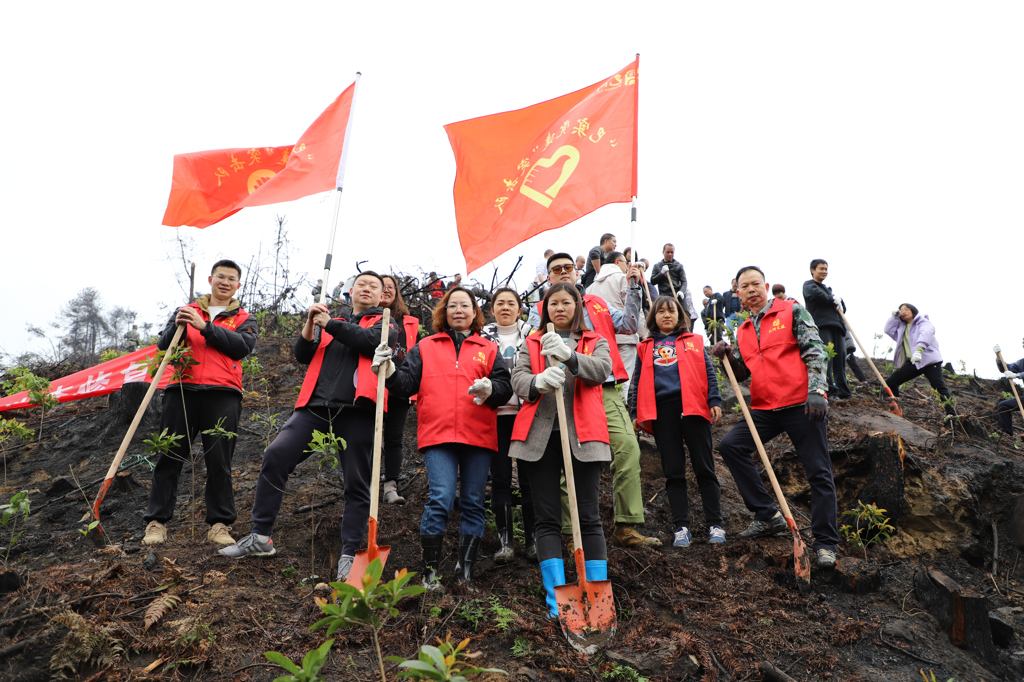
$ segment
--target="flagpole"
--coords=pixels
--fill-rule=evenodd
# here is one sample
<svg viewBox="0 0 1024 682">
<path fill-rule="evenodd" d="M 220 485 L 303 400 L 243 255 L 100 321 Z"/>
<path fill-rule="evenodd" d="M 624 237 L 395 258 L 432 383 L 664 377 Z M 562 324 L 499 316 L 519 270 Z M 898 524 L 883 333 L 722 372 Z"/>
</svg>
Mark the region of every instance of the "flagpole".
<svg viewBox="0 0 1024 682">
<path fill-rule="evenodd" d="M 638 120 L 639 60 L 640 55 L 636 52 L 636 70 L 634 74 L 635 81 L 634 90 L 633 135 L 632 180 L 631 194 L 632 198 L 631 215 L 631 230 L 630 245 L 632 266 L 636 265 L 636 259 L 635 231 L 637 219 L 637 210 L 636 206 L 638 190 L 638 174 L 637 167 L 638 145 Z M 646 279 L 642 284 L 646 285 Z"/>
</svg>

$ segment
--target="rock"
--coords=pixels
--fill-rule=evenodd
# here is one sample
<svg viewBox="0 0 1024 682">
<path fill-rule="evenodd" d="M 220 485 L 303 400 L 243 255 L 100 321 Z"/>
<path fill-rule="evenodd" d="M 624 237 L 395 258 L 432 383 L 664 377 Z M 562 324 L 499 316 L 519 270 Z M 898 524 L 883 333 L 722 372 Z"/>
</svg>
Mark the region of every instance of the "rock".
<svg viewBox="0 0 1024 682">
<path fill-rule="evenodd" d="M 44 494 L 49 498 L 55 497 L 66 494 L 75 489 L 75 487 L 72 482 L 65 477 L 56 477 Z"/>
<path fill-rule="evenodd" d="M 722 401 L 721 406 L 722 412 L 727 412 L 733 408 L 738 402 L 732 389 L 731 382 L 726 381 L 719 385 Z M 750 393 L 748 388 L 740 383 L 740 391 L 749 408 L 750 402 Z"/>
<path fill-rule="evenodd" d="M 997 646 L 1006 647 L 1012 643 L 1014 635 L 1014 628 L 1009 620 L 997 612 L 1000 610 L 994 610 L 989 612 L 988 616 L 992 634 L 992 639 Z"/>
<path fill-rule="evenodd" d="M 935 446 L 937 435 L 889 412 L 878 410 L 868 411 L 847 411 L 842 414 L 843 420 L 858 427 L 858 430 L 873 432 L 894 432 L 907 443 L 919 448 L 929 450 Z"/>
<path fill-rule="evenodd" d="M 0 593 L 5 594 L 19 590 L 24 584 L 21 576 L 15 571 L 6 571 L 0 574 Z"/>
</svg>

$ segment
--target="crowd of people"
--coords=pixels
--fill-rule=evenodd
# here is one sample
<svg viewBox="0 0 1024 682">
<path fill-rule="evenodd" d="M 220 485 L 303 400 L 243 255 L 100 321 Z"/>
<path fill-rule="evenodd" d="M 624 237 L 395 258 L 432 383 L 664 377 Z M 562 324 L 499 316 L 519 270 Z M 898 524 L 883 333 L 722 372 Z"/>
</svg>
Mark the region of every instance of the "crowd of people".
<svg viewBox="0 0 1024 682">
<path fill-rule="evenodd" d="M 763 443 L 785 432 L 803 465 L 810 489 L 812 546 L 819 568 L 834 567 L 839 539 L 836 496 L 827 437 L 828 405 L 851 397 L 846 368 L 865 381 L 853 354 L 843 299 L 826 284 L 828 262 L 812 259 L 800 303 L 756 266 L 741 267 L 724 294 L 705 285 L 700 313 L 694 307 L 684 266 L 669 243 L 652 269 L 631 251 L 617 252 L 615 235 L 605 234 L 586 258 L 548 249 L 537 265 L 533 300 L 506 286 L 492 292 L 487 311 L 457 276 L 447 285 L 432 272 L 426 288 L 435 304 L 426 332 L 404 304 L 398 278 L 365 270 L 334 290 L 334 299 L 348 298 L 350 309 L 334 318 L 325 302 L 311 304 L 293 351 L 297 362 L 308 366 L 293 413 L 265 452 L 253 503 L 251 533 L 236 540 L 230 527 L 237 521 L 230 467 L 235 440 L 209 434 L 237 428 L 241 409 L 242 361 L 256 347 L 256 324 L 236 299 L 242 269 L 229 259 L 216 262 L 209 278 L 211 293 L 174 312 L 158 342 L 166 350 L 180 324 L 195 364 L 166 390 L 160 428 L 182 436 L 155 464 L 143 543 L 164 543 L 173 513 L 178 478 L 196 437 L 202 435 L 205 455 L 208 538 L 229 558 L 274 555 L 273 531 L 290 473 L 308 457 L 315 430 L 345 439 L 347 446 L 339 458 L 345 491 L 337 580 L 346 580 L 368 527 L 377 382 L 385 381 L 382 501 L 401 505 L 402 437 L 411 404 L 416 404 L 417 448 L 424 454 L 429 490 L 420 525 L 424 586 L 442 590 L 441 560 L 446 529 L 458 499 L 459 539 L 453 581 L 471 588 L 485 527 L 488 492 L 499 547 L 494 561 L 505 562 L 514 557 L 514 489 L 520 490 L 525 556 L 538 562 L 551 614 L 556 615 L 555 587 L 565 583 L 563 536 L 571 535 L 562 448 L 568 442 L 588 581 L 606 579 L 608 546 L 661 546 L 661 540 L 645 530 L 638 433 L 652 434 L 661 458 L 674 547 L 689 547 L 695 536 L 686 483 L 687 454 L 700 495 L 707 543 L 725 544 L 720 482 L 713 454 L 716 448 L 753 518 L 738 537 L 755 538 L 789 530 L 753 462 L 754 436 L 746 421 L 740 421 L 715 445 L 711 427 L 721 419 L 722 393 L 714 362 L 727 363 L 739 381 L 749 378 L 751 419 Z M 933 323 L 911 303 L 902 303 L 884 325 L 896 348 L 895 370 L 885 381 L 896 397 L 903 383 L 923 374 L 939 394 L 946 412 L 955 417 L 955 405 L 942 377 L 942 359 Z M 609 466 L 614 523 L 608 538 L 598 510 L 603 466 Z M 1011 434 L 1015 401 L 1002 401 L 997 408 L 1000 426 Z M 1023 358 L 999 370 L 1024 388 Z M 385 308 L 389 311 L 387 343 L 381 343 Z M 558 423 L 558 396 L 565 404 L 565 424 Z M 699 315 L 708 341 L 692 328 Z"/>
</svg>

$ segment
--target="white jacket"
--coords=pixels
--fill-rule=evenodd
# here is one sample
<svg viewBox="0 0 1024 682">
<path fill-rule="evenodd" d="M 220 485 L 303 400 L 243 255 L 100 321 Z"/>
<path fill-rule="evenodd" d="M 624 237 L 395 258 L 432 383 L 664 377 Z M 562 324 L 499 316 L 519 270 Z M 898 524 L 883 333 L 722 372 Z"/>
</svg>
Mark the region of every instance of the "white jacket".
<svg viewBox="0 0 1024 682">
<path fill-rule="evenodd" d="M 617 264 L 604 264 L 585 293 L 602 297 L 612 308 L 624 312 L 627 293 L 629 285 L 626 276 Z M 642 315 L 639 321 L 640 325 L 639 334 L 616 334 L 616 344 L 637 344 L 639 339 L 647 336 L 647 331 Z"/>
</svg>

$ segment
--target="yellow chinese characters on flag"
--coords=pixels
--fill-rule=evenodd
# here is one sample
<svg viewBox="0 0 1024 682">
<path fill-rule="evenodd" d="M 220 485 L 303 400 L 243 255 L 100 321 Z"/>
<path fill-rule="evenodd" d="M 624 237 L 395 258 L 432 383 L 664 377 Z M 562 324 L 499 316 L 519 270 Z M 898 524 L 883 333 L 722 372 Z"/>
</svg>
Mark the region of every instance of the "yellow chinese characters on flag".
<svg viewBox="0 0 1024 682">
<path fill-rule="evenodd" d="M 609 78 L 576 92 L 526 108 L 445 125 L 457 164 L 454 193 L 457 227 L 469 273 L 536 234 L 565 225 L 609 203 L 630 201 L 636 194 L 636 122 L 638 95 L 638 59 Z"/>
</svg>

